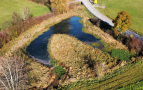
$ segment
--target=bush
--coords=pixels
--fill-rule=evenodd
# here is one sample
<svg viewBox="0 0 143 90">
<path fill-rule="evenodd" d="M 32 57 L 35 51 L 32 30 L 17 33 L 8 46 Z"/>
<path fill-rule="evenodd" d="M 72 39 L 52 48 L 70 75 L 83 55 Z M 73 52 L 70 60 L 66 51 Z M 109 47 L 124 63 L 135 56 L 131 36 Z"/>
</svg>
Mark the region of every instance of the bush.
<svg viewBox="0 0 143 90">
<path fill-rule="evenodd" d="M 129 61 L 132 55 L 131 53 L 123 51 L 124 50 L 114 49 L 111 51 L 111 56 L 118 59 L 119 60 Z"/>
<path fill-rule="evenodd" d="M 52 66 L 56 66 L 57 65 L 57 61 L 54 59 L 53 58 L 50 62 Z"/>
<path fill-rule="evenodd" d="M 120 33 L 116 35 L 118 36 L 114 37 L 119 41 L 124 42 L 122 41 L 126 38 L 125 35 L 124 35 Z"/>
<path fill-rule="evenodd" d="M 12 39 L 17 38 L 17 36 L 18 36 L 16 31 L 14 29 L 13 31 L 12 29 L 11 34 Z"/>
<path fill-rule="evenodd" d="M 140 39 L 136 39 L 132 38 L 131 42 L 129 43 L 129 47 L 130 51 L 134 51 L 138 54 L 142 52 L 143 44 L 141 40 Z"/>
<path fill-rule="evenodd" d="M 63 69 L 62 66 L 58 66 L 54 68 L 54 73 L 56 74 L 56 78 L 59 79 L 65 74 L 66 70 Z"/>
<path fill-rule="evenodd" d="M 12 25 L 18 25 L 22 20 L 21 16 L 16 12 L 14 10 L 12 16 L 11 14 L 12 20 Z"/>
</svg>

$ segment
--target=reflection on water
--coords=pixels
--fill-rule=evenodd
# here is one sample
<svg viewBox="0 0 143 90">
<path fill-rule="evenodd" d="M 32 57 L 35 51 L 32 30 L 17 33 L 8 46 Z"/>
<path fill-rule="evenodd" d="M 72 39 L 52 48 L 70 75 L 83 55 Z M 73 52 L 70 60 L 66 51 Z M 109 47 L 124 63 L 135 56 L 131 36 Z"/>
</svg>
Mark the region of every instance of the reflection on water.
<svg viewBox="0 0 143 90">
<path fill-rule="evenodd" d="M 38 36 L 35 40 L 31 42 L 29 46 L 28 46 L 26 50 L 29 54 L 30 56 L 34 58 L 40 62 L 44 63 L 45 64 L 49 64 L 50 58 L 49 59 L 49 54 L 47 50 L 47 45 L 50 38 L 52 34 L 67 34 L 72 36 L 78 39 L 79 40 L 84 42 L 90 45 L 92 43 L 97 42 L 101 45 L 98 48 L 102 49 L 104 47 L 100 41 L 99 43 L 99 39 L 97 39 L 93 36 L 89 34 L 87 34 L 83 32 L 82 31 L 82 27 L 83 27 L 81 23 L 77 22 L 81 19 L 78 17 L 71 17 L 71 18 L 64 20 L 63 21 L 59 23 L 54 25 L 55 26 L 50 27 L 50 29 L 42 34 L 43 35 Z"/>
</svg>

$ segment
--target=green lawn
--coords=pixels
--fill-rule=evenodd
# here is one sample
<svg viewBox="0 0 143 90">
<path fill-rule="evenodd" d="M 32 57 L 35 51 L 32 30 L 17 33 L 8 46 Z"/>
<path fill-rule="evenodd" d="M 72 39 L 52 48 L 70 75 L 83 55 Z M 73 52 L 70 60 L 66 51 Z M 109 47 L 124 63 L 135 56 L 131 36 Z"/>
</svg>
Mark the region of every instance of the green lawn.
<svg viewBox="0 0 143 90">
<path fill-rule="evenodd" d="M 47 6 L 39 5 L 35 3 L 25 0 L 1 0 L 0 5 L 0 26 L 1 28 L 1 23 L 6 20 L 9 20 L 11 17 L 11 13 L 12 15 L 13 11 L 18 11 L 16 12 L 21 13 L 24 7 L 26 7 L 26 6 L 30 8 L 30 10 L 33 15 L 33 16 L 37 16 L 45 14 L 46 12 L 50 12 L 50 10 Z"/>
<path fill-rule="evenodd" d="M 109 17 L 112 18 L 116 17 L 118 12 L 122 11 L 126 11 L 131 15 L 133 24 L 130 28 L 137 32 L 141 33 L 142 35 L 143 33 L 143 21 L 142 23 L 143 19 L 143 8 L 142 10 L 143 6 L 143 1 L 141 0 L 98 0 L 98 4 L 100 5 L 104 5 L 107 7 L 104 9 L 99 9 L 100 12 L 103 13 Z"/>
</svg>

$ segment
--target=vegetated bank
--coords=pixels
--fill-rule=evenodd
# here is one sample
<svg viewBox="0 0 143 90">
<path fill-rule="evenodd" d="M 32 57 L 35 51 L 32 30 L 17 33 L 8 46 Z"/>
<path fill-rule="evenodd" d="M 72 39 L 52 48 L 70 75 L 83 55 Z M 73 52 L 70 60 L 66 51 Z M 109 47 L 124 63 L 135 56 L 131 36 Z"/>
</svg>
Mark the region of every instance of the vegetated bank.
<svg viewBox="0 0 143 90">
<path fill-rule="evenodd" d="M 110 34 L 106 33 L 98 27 L 93 25 L 90 21 L 91 18 L 89 18 L 90 16 L 86 17 L 85 17 L 81 19 L 82 24 L 83 22 L 83 28 L 84 26 L 83 31 L 83 32 L 88 33 L 96 37 L 97 38 L 101 39 L 100 40 L 104 45 L 104 46 L 103 50 L 107 52 L 111 52 L 112 49 L 120 49 L 126 51 L 128 51 L 128 47 L 126 47 L 126 46 L 121 43 L 123 42 L 120 42 L 114 39 Z"/>
<path fill-rule="evenodd" d="M 143 8 L 142 3 L 143 5 L 143 2 L 139 0 L 133 1 L 135 0 L 125 0 L 121 2 L 120 0 L 113 0 L 115 1 L 109 0 L 99 0 L 98 4 L 101 5 L 105 5 L 105 9 L 97 8 L 100 12 L 108 17 L 112 18 L 112 19 L 116 17 L 118 12 L 122 11 L 126 11 L 130 14 L 132 18 L 132 22 L 133 24 L 130 28 L 137 33 L 137 32 L 142 35 L 143 35 L 143 31 L 141 30 L 143 30 L 143 26 L 141 25 L 143 25 L 142 20 L 143 22 L 143 15 L 142 17 L 143 10 L 140 8 Z"/>
<path fill-rule="evenodd" d="M 14 11 L 15 11 L 21 14 L 24 7 L 29 7 L 31 12 L 34 17 L 37 16 L 43 15 L 47 13 L 48 12 L 50 12 L 50 10 L 47 6 L 41 5 L 39 5 L 35 3 L 31 2 L 27 0 L 19 0 L 21 1 L 17 0 L 2 0 L 0 4 L 0 12 L 1 10 L 0 14 L 1 12 L 0 17 L 0 29 L 1 27 L 1 23 L 5 21 L 10 20 L 11 16 L 11 15 L 13 12 Z"/>
<path fill-rule="evenodd" d="M 62 88 L 60 90 L 85 90 L 89 89 L 94 90 L 100 90 L 113 89 L 115 90 L 119 88 L 124 87 L 125 89 L 127 85 L 131 86 L 133 83 L 141 81 L 143 79 L 142 75 L 143 73 L 141 68 L 143 67 L 143 63 L 142 59 L 138 59 L 140 60 L 142 60 L 135 63 L 129 64 L 124 67 L 121 68 L 117 70 L 112 74 L 108 75 L 100 80 L 90 80 L 78 81 Z M 129 89 L 133 89 L 132 87 L 127 87 L 128 88 Z"/>
</svg>

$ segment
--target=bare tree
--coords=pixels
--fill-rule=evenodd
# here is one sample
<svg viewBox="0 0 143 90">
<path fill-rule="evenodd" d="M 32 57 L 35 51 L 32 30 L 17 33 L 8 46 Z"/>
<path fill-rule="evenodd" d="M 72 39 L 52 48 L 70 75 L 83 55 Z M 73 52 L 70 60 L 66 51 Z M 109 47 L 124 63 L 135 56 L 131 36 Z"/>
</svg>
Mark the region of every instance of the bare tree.
<svg viewBox="0 0 143 90">
<path fill-rule="evenodd" d="M 30 18 L 31 16 L 32 18 L 32 13 L 31 15 L 29 7 L 25 7 L 22 11 L 21 14 L 22 18 L 24 21 Z"/>
<path fill-rule="evenodd" d="M 24 84 L 23 82 L 24 78 L 23 71 L 24 65 L 23 61 L 17 58 L 17 57 L 9 59 L 7 58 L 0 57 L 0 90 L 2 89 L 3 90 L 18 90 L 23 88 L 23 84 Z"/>
</svg>

